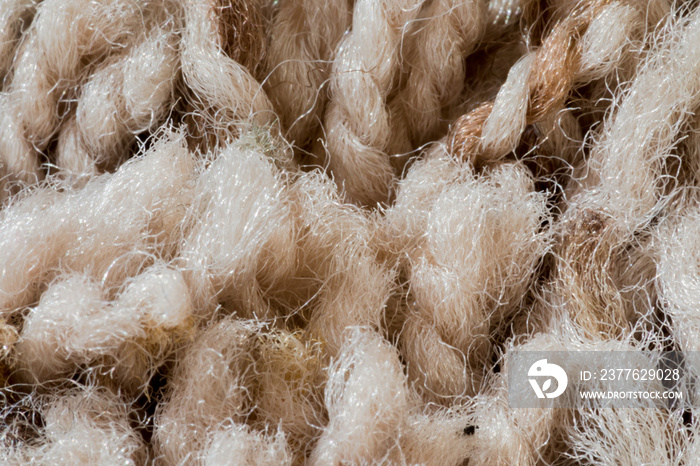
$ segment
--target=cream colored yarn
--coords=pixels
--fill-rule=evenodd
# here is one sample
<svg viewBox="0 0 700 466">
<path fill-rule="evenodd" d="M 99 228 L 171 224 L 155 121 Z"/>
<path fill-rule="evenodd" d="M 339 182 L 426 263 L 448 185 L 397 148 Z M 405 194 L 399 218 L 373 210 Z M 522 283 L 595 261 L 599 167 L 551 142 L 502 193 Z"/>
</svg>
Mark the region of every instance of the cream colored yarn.
<svg viewBox="0 0 700 466">
<path fill-rule="evenodd" d="M 677 349 L 688 355 L 683 371 L 700 375 L 700 362 L 691 358 L 700 334 L 700 217 L 698 189 L 700 162 L 700 5 L 663 0 L 0 0 L 0 463 L 49 465 L 406 464 L 451 465 L 630 464 L 693 464 L 700 449 L 696 390 L 682 404 L 654 409 L 597 409 L 581 401 L 575 409 L 516 409 L 508 405 L 508 355 L 516 351 L 638 351 Z"/>
</svg>

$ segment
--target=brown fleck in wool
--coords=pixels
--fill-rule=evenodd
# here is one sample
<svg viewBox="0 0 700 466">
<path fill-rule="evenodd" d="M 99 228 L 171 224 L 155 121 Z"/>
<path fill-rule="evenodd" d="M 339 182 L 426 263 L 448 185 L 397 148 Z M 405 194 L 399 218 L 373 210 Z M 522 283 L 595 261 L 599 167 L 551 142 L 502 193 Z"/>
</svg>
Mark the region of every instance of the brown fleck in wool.
<svg viewBox="0 0 700 466">
<path fill-rule="evenodd" d="M 253 76 L 260 77 L 264 70 L 264 61 L 266 54 L 266 29 L 267 21 L 261 9 L 260 2 L 243 0 L 214 0 L 214 6 L 212 10 L 213 20 L 218 26 L 222 50 L 231 58 L 247 68 Z"/>
<path fill-rule="evenodd" d="M 582 3 L 568 16 L 555 25 L 535 54 L 533 68 L 528 83 L 530 93 L 526 119 L 529 125 L 540 121 L 563 107 L 575 83 L 576 75 L 579 71 L 581 54 L 580 39 L 592 20 L 609 0 L 602 0 L 589 3 Z M 461 117 L 451 126 L 448 138 L 453 155 L 463 160 L 471 160 L 477 168 L 493 158 L 500 158 L 504 154 L 494 153 L 482 145 L 480 139 L 483 127 L 493 108 L 493 102 L 488 102 L 481 105 L 468 114 Z"/>
</svg>

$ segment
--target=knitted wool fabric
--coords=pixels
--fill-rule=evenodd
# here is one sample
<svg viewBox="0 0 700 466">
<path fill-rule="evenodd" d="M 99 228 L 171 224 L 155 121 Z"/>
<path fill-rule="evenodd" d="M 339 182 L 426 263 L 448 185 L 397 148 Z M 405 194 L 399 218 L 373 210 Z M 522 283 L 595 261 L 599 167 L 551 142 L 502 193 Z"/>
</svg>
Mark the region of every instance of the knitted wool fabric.
<svg viewBox="0 0 700 466">
<path fill-rule="evenodd" d="M 599 409 L 580 400 L 572 409 L 518 409 L 509 405 L 508 356 L 521 351 L 650 351 L 668 347 L 689 354 L 700 349 L 700 95 L 700 7 L 696 1 L 633 0 L 0 0 L 0 463 L 53 465 L 398 464 L 462 465 L 609 464 L 694 464 L 700 449 L 700 409 L 689 403 L 649 409 Z M 689 375 L 700 371 L 692 358 L 684 363 Z"/>
</svg>

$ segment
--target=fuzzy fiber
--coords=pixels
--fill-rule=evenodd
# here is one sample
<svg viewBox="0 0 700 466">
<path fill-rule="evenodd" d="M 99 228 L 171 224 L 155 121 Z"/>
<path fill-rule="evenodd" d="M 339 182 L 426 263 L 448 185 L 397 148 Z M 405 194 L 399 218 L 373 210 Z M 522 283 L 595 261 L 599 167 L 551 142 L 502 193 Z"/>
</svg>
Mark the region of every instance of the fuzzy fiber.
<svg viewBox="0 0 700 466">
<path fill-rule="evenodd" d="M 577 409 L 514 409 L 508 405 L 507 355 L 515 351 L 700 350 L 700 85 L 700 7 L 697 1 L 643 0 L 0 0 L 0 463 L 49 465 L 408 464 L 448 465 L 639 464 L 694 465 L 700 457 L 699 390 L 683 405 L 602 410 L 581 401 Z M 685 370 L 700 377 L 700 364 L 689 357 Z"/>
</svg>

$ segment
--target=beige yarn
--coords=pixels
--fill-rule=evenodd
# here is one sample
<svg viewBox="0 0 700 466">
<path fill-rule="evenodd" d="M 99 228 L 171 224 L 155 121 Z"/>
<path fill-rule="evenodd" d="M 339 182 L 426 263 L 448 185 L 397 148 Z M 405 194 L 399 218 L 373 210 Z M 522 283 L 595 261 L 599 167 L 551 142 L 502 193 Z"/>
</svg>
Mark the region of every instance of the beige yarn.
<svg viewBox="0 0 700 466">
<path fill-rule="evenodd" d="M 0 463 L 49 465 L 402 464 L 452 465 L 629 464 L 693 464 L 700 449 L 698 389 L 688 381 L 700 371 L 693 354 L 700 331 L 699 207 L 700 5 L 666 0 L 0 0 Z M 518 351 L 644 351 L 651 366 L 661 349 L 681 350 L 688 399 L 651 409 L 649 399 L 630 409 L 598 409 L 591 400 L 571 400 L 575 409 L 517 409 L 509 406 L 510 355 Z M 576 380 L 583 388 L 600 389 L 602 380 Z"/>
</svg>

